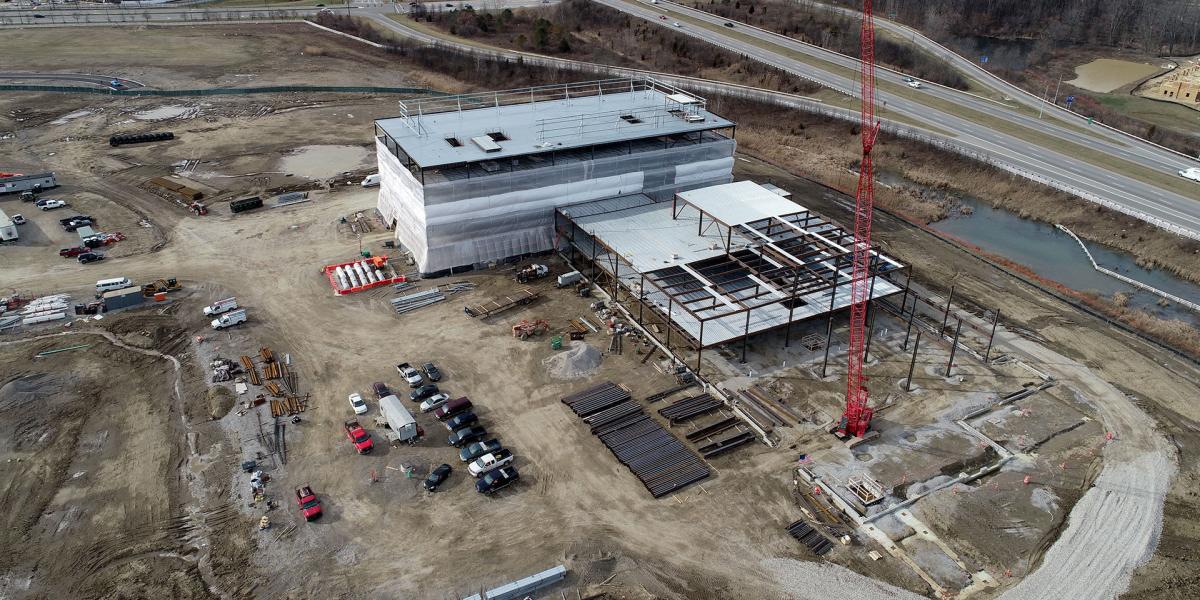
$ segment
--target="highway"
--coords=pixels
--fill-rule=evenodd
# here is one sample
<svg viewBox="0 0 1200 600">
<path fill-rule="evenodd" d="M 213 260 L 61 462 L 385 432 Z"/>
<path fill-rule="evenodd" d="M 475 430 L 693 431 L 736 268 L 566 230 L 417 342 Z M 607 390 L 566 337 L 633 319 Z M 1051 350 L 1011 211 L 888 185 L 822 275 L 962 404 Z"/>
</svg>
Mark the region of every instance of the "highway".
<svg viewBox="0 0 1200 600">
<path fill-rule="evenodd" d="M 1107 135 L 1092 135 L 1082 127 L 1060 120 L 1040 119 L 995 101 L 930 84 L 917 91 L 905 86 L 901 75 L 881 69 L 879 101 L 886 104 L 886 110 L 911 122 L 926 124 L 922 135 L 932 142 L 969 155 L 987 157 L 992 164 L 1137 217 L 1180 234 L 1200 239 L 1200 192 L 1188 197 L 1087 161 L 1123 161 L 1172 178 L 1178 169 L 1195 164 L 1184 157 L 1157 150 L 1151 145 L 1109 139 Z M 857 94 L 857 60 L 746 25 L 724 28 L 725 18 L 664 2 L 656 5 L 618 0 L 595 0 L 626 13 L 724 47 L 752 59 L 781 68 L 835 90 Z M 0 25 L 103 25 L 115 22 L 145 22 L 182 23 L 215 20 L 291 18 L 313 15 L 321 10 L 351 11 L 401 35 L 425 42 L 436 40 L 385 17 L 392 7 L 288 8 L 227 8 L 140 7 L 135 10 L 84 7 L 40 12 L 45 18 L 34 19 L 31 10 L 0 10 Z M 473 4 L 480 8 L 529 6 L 543 4 L 540 0 L 490 0 Z M 672 27 L 673 21 L 659 19 L 664 11 L 715 25 L 716 31 L 681 19 L 681 27 Z M 478 52 L 476 47 L 437 38 L 440 43 Z M 492 54 L 533 57 L 525 53 L 495 50 Z M 786 56 L 783 52 L 805 55 L 807 62 Z M 706 82 L 710 88 L 735 87 L 717 82 Z M 819 59 L 831 65 L 823 69 L 811 64 Z M 542 59 L 570 66 L 574 61 Z"/>
<path fill-rule="evenodd" d="M 1014 166 L 1147 215 L 1144 220 L 1175 225 L 1192 237 L 1200 237 L 1200 186 L 1195 195 L 1185 196 L 1095 164 L 1116 158 L 1168 176 L 1176 176 L 1177 170 L 1197 164 L 1187 158 L 1143 144 L 1124 145 L 1105 136 L 1094 136 L 1066 124 L 1029 116 L 1000 103 L 940 86 L 927 85 L 918 91 L 906 87 L 901 74 L 880 69 L 877 99 L 889 111 L 955 134 L 954 141 L 1002 158 Z M 594 0 L 615 9 L 714 44 L 813 81 L 830 88 L 857 96 L 858 60 L 737 22 L 733 28 L 724 27 L 725 18 L 668 2 L 655 5 L 619 0 Z M 786 50 L 838 66 L 849 71 L 826 70 L 783 54 Z M 994 121 L 990 123 L 938 108 L 942 106 L 962 107 Z M 1026 132 L 1067 146 L 1063 149 L 1048 147 L 1028 138 Z M 677 15 L 711 24 L 715 29 L 675 20 Z M 668 19 L 660 19 L 665 10 Z"/>
</svg>

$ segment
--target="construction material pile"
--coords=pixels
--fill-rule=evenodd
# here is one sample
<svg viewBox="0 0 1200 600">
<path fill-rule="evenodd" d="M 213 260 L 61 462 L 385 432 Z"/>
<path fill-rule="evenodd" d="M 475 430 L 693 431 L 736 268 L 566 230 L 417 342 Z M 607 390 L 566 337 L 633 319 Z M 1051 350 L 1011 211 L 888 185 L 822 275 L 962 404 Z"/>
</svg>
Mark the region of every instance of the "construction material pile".
<svg viewBox="0 0 1200 600">
<path fill-rule="evenodd" d="M 406 281 L 406 276 L 398 275 L 385 256 L 375 256 L 337 264 L 323 266 L 323 272 L 328 279 L 335 294 L 340 296 L 394 284 Z"/>
<path fill-rule="evenodd" d="M 543 363 L 551 376 L 557 379 L 572 379 L 590 376 L 599 369 L 603 356 L 599 350 L 582 341 L 571 341 L 567 349 L 544 359 Z"/>
<path fill-rule="evenodd" d="M 611 382 L 607 382 L 563 398 L 562 402 L 568 406 L 590 426 L 591 430 L 629 470 L 635 474 L 655 499 L 709 477 L 711 472 L 701 459 L 648 415 L 633 401 L 629 391 Z"/>
<path fill-rule="evenodd" d="M 670 421 L 672 425 L 681 423 L 720 408 L 724 404 L 710 395 L 705 393 L 700 395 L 682 399 L 669 406 L 659 410 L 659 414 Z"/>
<path fill-rule="evenodd" d="M 817 556 L 821 556 L 829 552 L 833 548 L 833 543 L 826 537 L 803 520 L 799 520 L 788 526 L 787 530 L 790 535 L 805 545 Z"/>
</svg>

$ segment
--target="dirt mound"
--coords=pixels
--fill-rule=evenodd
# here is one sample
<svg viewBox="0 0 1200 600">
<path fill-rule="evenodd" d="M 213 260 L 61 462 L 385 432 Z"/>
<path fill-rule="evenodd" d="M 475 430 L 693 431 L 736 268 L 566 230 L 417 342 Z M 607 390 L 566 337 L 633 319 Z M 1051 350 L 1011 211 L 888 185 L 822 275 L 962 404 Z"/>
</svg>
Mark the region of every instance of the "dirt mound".
<svg viewBox="0 0 1200 600">
<path fill-rule="evenodd" d="M 543 362 L 551 376 L 557 379 L 572 379 L 586 377 L 596 372 L 599 368 L 603 357 L 599 350 L 582 341 L 572 341 L 568 348 L 543 360 Z"/>
<path fill-rule="evenodd" d="M 221 418 L 229 412 L 235 404 L 235 397 L 232 391 L 225 387 L 220 386 L 216 386 L 209 389 L 208 394 L 207 393 L 210 412 L 210 417 L 215 420 Z"/>
</svg>

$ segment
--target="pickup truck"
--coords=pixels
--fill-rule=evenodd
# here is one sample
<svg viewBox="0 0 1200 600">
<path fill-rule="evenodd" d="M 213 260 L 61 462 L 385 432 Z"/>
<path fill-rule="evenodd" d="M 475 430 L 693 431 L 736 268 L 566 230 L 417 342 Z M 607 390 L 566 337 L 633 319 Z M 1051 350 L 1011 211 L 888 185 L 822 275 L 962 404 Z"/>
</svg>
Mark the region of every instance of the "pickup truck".
<svg viewBox="0 0 1200 600">
<path fill-rule="evenodd" d="M 519 477 L 517 470 L 511 466 L 507 466 L 489 471 L 482 476 L 476 483 L 477 492 L 484 494 L 490 494 L 500 490 L 517 481 Z"/>
<path fill-rule="evenodd" d="M 224 314 L 211 322 L 212 328 L 216 330 L 222 329 L 245 322 L 247 318 L 245 309 L 240 309 L 235 311 Z"/>
<path fill-rule="evenodd" d="M 310 485 L 306 485 L 296 490 L 296 501 L 306 521 L 312 522 L 321 516 L 322 512 L 320 501 L 312 490 Z"/>
<path fill-rule="evenodd" d="M 67 203 L 64 201 L 56 199 L 49 199 L 45 200 L 39 200 L 37 205 L 41 210 L 46 211 L 59 208 L 66 207 Z"/>
<path fill-rule="evenodd" d="M 359 454 L 366 454 L 371 452 L 373 448 L 373 443 L 369 434 L 360 424 L 357 419 L 352 419 L 344 422 L 344 430 L 348 439 L 349 439 Z"/>
<path fill-rule="evenodd" d="M 513 462 L 514 458 L 512 452 L 506 448 L 501 450 L 481 456 L 469 465 L 468 470 L 474 477 L 479 477 L 487 472 L 504 466 Z"/>
<path fill-rule="evenodd" d="M 396 365 L 396 370 L 407 383 L 412 387 L 419 387 L 423 382 L 423 377 L 420 371 L 415 368 L 409 363 L 405 362 Z"/>
<path fill-rule="evenodd" d="M 203 312 L 206 315 L 211 316 L 221 314 L 238 308 L 238 304 L 235 297 L 231 297 L 225 299 L 219 300 L 208 306 L 204 307 Z"/>
</svg>

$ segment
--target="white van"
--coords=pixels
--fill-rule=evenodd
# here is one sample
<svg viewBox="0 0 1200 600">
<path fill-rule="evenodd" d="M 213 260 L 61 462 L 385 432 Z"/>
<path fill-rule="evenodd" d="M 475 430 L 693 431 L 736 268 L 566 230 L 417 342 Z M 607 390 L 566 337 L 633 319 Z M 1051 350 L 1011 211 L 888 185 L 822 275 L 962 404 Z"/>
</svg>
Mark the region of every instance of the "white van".
<svg viewBox="0 0 1200 600">
<path fill-rule="evenodd" d="M 118 277 L 120 278 L 115 278 L 100 280 L 96 282 L 96 294 L 102 294 L 108 291 L 120 289 L 131 286 L 132 282 L 126 277 Z"/>
<path fill-rule="evenodd" d="M 380 185 L 380 174 L 370 174 L 361 182 L 361 186 L 365 188 L 372 187 Z"/>
</svg>

